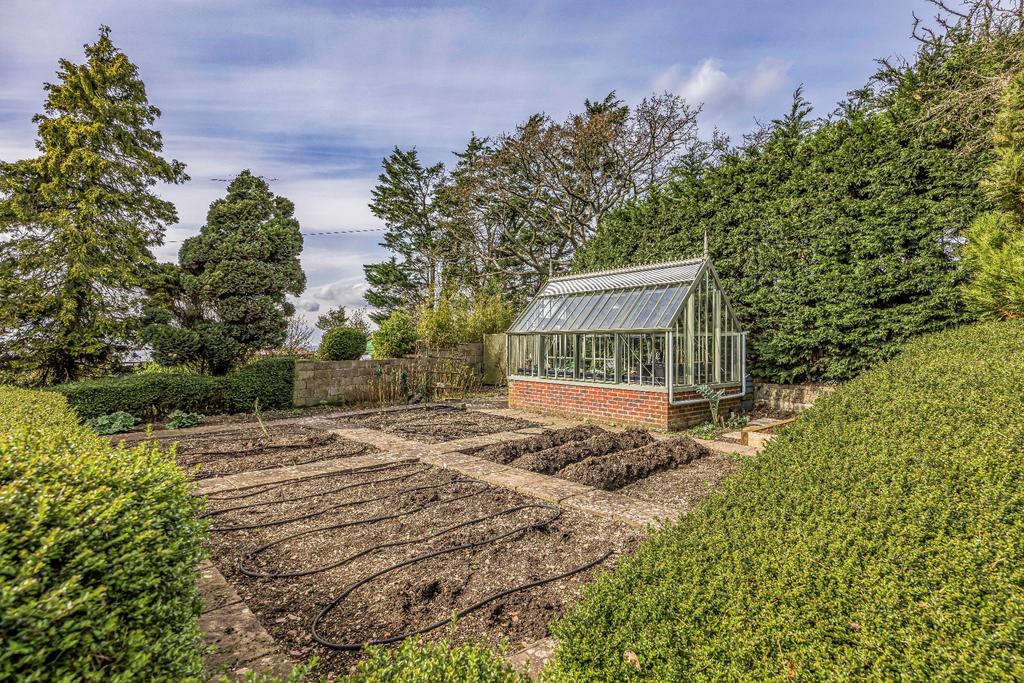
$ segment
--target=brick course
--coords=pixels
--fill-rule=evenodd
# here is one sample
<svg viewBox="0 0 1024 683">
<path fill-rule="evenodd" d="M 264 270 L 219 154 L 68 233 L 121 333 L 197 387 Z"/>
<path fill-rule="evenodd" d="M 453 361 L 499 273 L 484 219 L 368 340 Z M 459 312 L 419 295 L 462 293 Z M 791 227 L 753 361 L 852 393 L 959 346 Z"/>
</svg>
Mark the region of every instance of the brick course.
<svg viewBox="0 0 1024 683">
<path fill-rule="evenodd" d="M 707 404 L 703 402 L 684 406 L 669 406 L 667 392 L 627 389 L 610 386 L 575 384 L 509 379 L 509 407 L 576 418 L 588 417 L 596 420 L 668 430 L 681 429 L 710 419 Z M 741 399 L 730 399 L 720 403 L 720 414 L 725 415 L 738 408 Z M 698 393 L 688 392 L 675 395 L 679 399 L 699 398 Z M 735 393 L 740 387 L 727 387 L 725 393 Z"/>
</svg>

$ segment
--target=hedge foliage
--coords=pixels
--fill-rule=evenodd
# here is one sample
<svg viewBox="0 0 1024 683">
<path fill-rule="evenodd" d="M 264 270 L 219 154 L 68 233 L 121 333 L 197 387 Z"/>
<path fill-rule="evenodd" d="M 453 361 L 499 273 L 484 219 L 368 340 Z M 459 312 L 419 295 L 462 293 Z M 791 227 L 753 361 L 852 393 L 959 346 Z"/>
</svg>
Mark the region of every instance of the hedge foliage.
<svg viewBox="0 0 1024 683">
<path fill-rule="evenodd" d="M 397 358 L 411 354 L 415 351 L 416 342 L 418 338 L 415 321 L 410 314 L 402 310 L 395 310 L 379 326 L 372 336 L 372 357 L 378 359 Z"/>
<path fill-rule="evenodd" d="M 1024 321 L 1013 321 L 964 327 L 915 340 L 899 357 L 864 374 L 817 403 L 694 512 L 652 538 L 587 589 L 583 600 L 553 629 L 560 644 L 552 672 L 559 680 L 1024 680 L 1024 326 Z"/>
<path fill-rule="evenodd" d="M 1019 63 L 1024 46 L 1024 31 L 1000 32 L 981 42 L 966 34 L 938 52 L 927 48 L 904 70 L 883 63 L 866 87 L 853 93 L 828 119 L 815 118 L 807 101 L 796 97 L 791 110 L 749 136 L 736 148 L 719 150 L 705 160 L 680 167 L 671 182 L 608 214 L 578 259 L 581 268 L 606 268 L 699 255 L 707 233 L 713 262 L 739 319 L 747 331 L 751 372 L 769 381 L 845 380 L 895 355 L 909 338 L 973 321 L 960 292 L 968 274 L 957 254 L 963 231 L 991 204 L 979 184 L 992 160 L 990 112 L 936 118 L 936 109 L 961 113 L 952 100 L 995 108 L 1000 89 L 981 84 L 1006 82 L 1008 64 Z M 1012 251 L 997 243 L 990 246 L 1007 256 L 1003 266 L 1012 265 Z M 978 92 L 955 92 L 969 83 L 977 84 Z"/>
<path fill-rule="evenodd" d="M 368 337 L 366 333 L 359 329 L 345 326 L 328 329 L 323 335 L 319 349 L 319 356 L 325 360 L 357 360 L 365 353 Z"/>
<path fill-rule="evenodd" d="M 370 647 L 368 658 L 359 664 L 356 670 L 344 679 L 348 683 L 434 683 L 440 681 L 447 683 L 529 683 L 530 679 L 518 673 L 494 651 L 480 644 L 468 643 L 456 646 L 445 641 L 430 643 L 415 638 L 404 641 L 398 648 Z"/>
<path fill-rule="evenodd" d="M 55 390 L 66 396 L 70 405 L 84 418 L 92 418 L 121 411 L 143 418 L 167 415 L 175 410 L 191 413 L 213 414 L 251 411 L 257 399 L 261 409 L 287 408 L 292 406 L 294 379 L 294 358 L 269 358 L 257 361 L 237 371 L 224 376 L 190 375 L 155 373 L 143 373 L 126 377 L 85 381 L 55 386 Z"/>
<path fill-rule="evenodd" d="M 115 447 L 81 423 L 61 394 L 0 387 L 0 643 L 0 681 L 169 681 L 202 680 L 202 646 L 198 627 L 199 603 L 194 568 L 202 556 L 203 523 L 197 521 L 198 504 L 182 471 L 155 446 Z"/>
</svg>

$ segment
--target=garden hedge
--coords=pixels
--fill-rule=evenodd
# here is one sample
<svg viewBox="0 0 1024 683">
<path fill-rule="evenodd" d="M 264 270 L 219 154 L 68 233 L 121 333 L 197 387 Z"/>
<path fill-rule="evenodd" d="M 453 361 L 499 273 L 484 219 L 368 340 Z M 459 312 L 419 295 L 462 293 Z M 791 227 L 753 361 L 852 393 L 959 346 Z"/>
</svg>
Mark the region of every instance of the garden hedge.
<svg viewBox="0 0 1024 683">
<path fill-rule="evenodd" d="M 216 376 L 146 373 L 117 378 L 84 381 L 56 386 L 55 390 L 66 396 L 70 405 L 85 419 L 120 411 L 142 418 L 166 415 L 175 410 L 204 414 L 231 413 L 251 411 L 258 398 L 261 409 L 287 408 L 292 406 L 295 359 L 286 357 L 259 360 L 237 371 L 224 376 Z"/>
<path fill-rule="evenodd" d="M 638 551 L 588 587 L 582 601 L 553 630 L 560 644 L 549 674 L 560 680 L 1024 680 L 1024 321 L 1012 321 L 959 328 L 913 341 L 900 356 L 860 376 L 817 403 L 691 514 L 651 537 Z"/>
<path fill-rule="evenodd" d="M 197 520 L 198 504 L 182 471 L 155 446 L 115 447 L 81 423 L 61 394 L 0 387 L 0 643 L 0 681 L 202 681 L 202 647 L 198 625 L 200 607 L 194 568 L 202 556 L 203 524 Z"/>
<path fill-rule="evenodd" d="M 368 337 L 366 333 L 359 329 L 350 327 L 334 327 L 324 333 L 319 349 L 319 355 L 321 359 L 334 361 L 341 360 L 355 360 L 360 358 L 366 351 Z"/>
<path fill-rule="evenodd" d="M 368 656 L 356 669 L 344 679 L 346 683 L 434 683 L 440 681 L 447 683 L 529 683 L 530 679 L 516 671 L 494 651 L 483 645 L 471 642 L 455 646 L 446 641 L 434 643 L 413 638 L 405 641 L 397 648 L 373 647 L 369 649 Z"/>
</svg>

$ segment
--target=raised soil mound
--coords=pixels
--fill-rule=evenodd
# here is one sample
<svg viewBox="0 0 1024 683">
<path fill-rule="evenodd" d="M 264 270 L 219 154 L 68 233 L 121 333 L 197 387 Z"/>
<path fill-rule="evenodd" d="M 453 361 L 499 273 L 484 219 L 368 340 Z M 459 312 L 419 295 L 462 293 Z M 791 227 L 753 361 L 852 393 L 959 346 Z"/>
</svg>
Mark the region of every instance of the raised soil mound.
<svg viewBox="0 0 1024 683">
<path fill-rule="evenodd" d="M 501 464 L 508 465 L 525 454 L 546 450 L 576 441 L 581 441 L 607 432 L 599 427 L 584 425 L 553 430 L 530 438 L 491 445 L 474 452 L 472 454 Z"/>
<path fill-rule="evenodd" d="M 609 433 L 601 429 L 601 433 L 581 441 L 576 441 L 538 452 L 522 456 L 511 462 L 512 466 L 546 474 L 553 474 L 569 465 L 593 456 L 600 456 L 619 451 L 634 449 L 651 444 L 653 438 L 646 430 L 632 428 L 619 433 Z"/>
<path fill-rule="evenodd" d="M 688 437 L 679 437 L 673 439 L 628 450 L 622 450 L 604 455 L 595 455 L 565 467 L 556 473 L 559 477 L 606 490 L 615 490 L 662 470 L 678 467 L 711 454 L 709 449 Z"/>
</svg>

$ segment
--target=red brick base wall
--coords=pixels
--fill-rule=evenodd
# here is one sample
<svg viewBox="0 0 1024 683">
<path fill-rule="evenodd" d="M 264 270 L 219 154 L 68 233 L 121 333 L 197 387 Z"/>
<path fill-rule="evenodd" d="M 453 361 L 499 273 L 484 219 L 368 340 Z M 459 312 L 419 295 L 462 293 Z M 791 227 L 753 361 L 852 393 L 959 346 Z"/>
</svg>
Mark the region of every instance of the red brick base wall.
<svg viewBox="0 0 1024 683">
<path fill-rule="evenodd" d="M 709 414 L 706 402 L 682 406 L 670 406 L 666 392 L 636 390 L 597 385 L 581 385 L 513 379 L 509 379 L 509 407 L 576 418 L 589 418 L 600 421 L 635 425 L 666 430 L 680 429 L 709 420 Z M 721 403 L 720 412 L 723 416 L 738 407 L 740 399 L 732 399 Z M 678 399 L 699 397 L 696 393 L 676 394 Z M 737 387 L 726 390 L 729 394 L 738 391 Z"/>
</svg>

